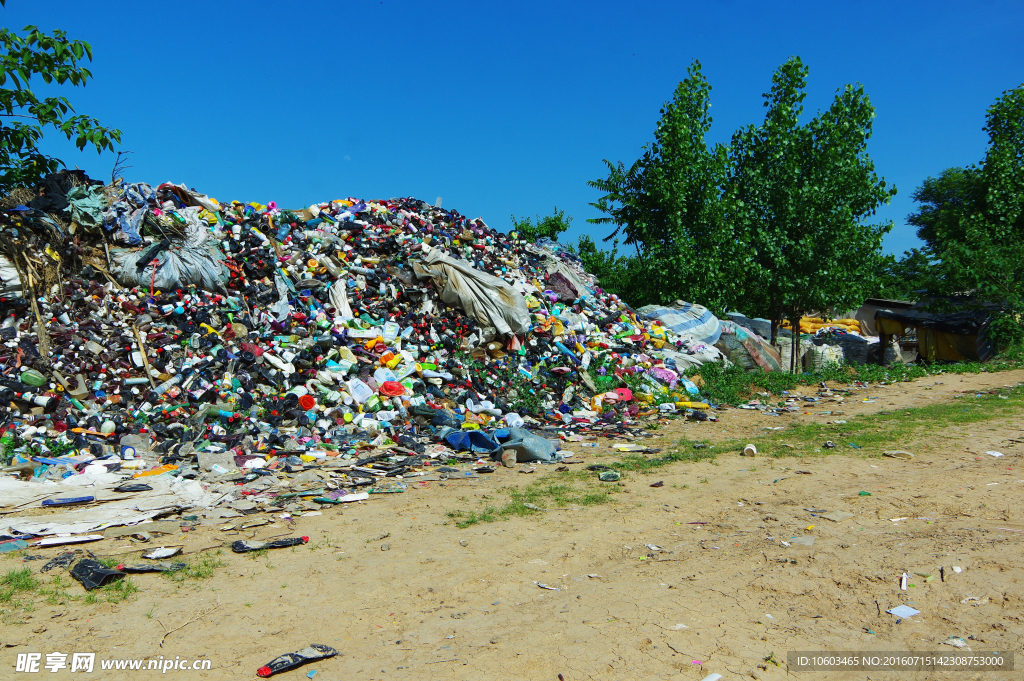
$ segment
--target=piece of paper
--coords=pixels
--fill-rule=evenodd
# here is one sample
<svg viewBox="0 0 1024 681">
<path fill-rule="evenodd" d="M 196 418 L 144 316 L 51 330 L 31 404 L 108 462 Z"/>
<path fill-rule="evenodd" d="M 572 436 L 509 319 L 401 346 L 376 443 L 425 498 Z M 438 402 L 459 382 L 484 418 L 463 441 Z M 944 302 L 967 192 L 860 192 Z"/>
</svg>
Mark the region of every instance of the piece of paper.
<svg viewBox="0 0 1024 681">
<path fill-rule="evenodd" d="M 901 618 L 905 618 L 913 616 L 921 612 L 909 606 L 901 605 L 890 609 L 887 612 Z"/>
<path fill-rule="evenodd" d="M 855 514 L 845 511 L 835 510 L 821 515 L 824 518 L 838 523 L 850 518 L 854 517 Z"/>
</svg>

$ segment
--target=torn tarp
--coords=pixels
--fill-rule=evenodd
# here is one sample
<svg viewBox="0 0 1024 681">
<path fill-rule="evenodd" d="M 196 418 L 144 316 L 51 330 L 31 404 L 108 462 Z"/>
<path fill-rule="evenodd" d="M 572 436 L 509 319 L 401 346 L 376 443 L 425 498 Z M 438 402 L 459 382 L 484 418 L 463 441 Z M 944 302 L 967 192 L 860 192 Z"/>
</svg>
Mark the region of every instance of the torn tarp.
<svg viewBox="0 0 1024 681">
<path fill-rule="evenodd" d="M 426 247 L 422 262 L 414 262 L 414 270 L 419 278 L 431 278 L 442 301 L 450 305 L 461 307 L 469 315 L 484 327 L 493 327 L 503 336 L 524 334 L 530 327 L 530 314 L 524 297 L 505 281 L 445 255 L 440 250 Z"/>
</svg>

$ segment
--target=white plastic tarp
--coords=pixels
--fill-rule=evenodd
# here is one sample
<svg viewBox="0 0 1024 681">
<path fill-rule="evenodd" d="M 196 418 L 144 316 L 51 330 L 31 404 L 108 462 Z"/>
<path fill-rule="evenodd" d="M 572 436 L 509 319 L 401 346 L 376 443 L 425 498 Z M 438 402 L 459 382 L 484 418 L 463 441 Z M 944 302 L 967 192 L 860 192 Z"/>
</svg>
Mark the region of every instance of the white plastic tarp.
<svg viewBox="0 0 1024 681">
<path fill-rule="evenodd" d="M 423 259 L 414 263 L 414 270 L 418 277 L 432 279 L 443 302 L 463 309 L 466 314 L 485 327 L 493 327 L 503 336 L 524 334 L 530 328 L 530 314 L 524 297 L 509 284 L 503 280 L 475 269 L 465 262 L 446 256 L 439 250 L 425 245 Z"/>
</svg>

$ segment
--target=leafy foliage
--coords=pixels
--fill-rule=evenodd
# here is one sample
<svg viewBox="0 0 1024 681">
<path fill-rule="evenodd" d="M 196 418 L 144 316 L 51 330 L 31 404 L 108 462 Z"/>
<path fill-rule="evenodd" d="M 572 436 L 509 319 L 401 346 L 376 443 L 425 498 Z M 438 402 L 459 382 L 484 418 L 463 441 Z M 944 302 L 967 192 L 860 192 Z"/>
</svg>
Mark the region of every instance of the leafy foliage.
<svg viewBox="0 0 1024 681">
<path fill-rule="evenodd" d="M 776 70 L 771 91 L 765 95 L 766 116 L 763 125 L 741 129 L 732 137 L 733 166 L 729 184 L 730 204 L 739 239 L 751 253 L 746 275 L 753 284 L 740 301 L 747 312 L 779 321 L 784 315 L 796 324 L 806 311 L 858 307 L 872 291 L 880 262 L 882 237 L 893 225 L 864 223 L 882 203 L 887 203 L 897 191 L 877 176 L 866 150 L 875 111 L 861 85 L 840 87 L 830 107 L 802 126 L 799 121 L 802 112 L 808 68 L 795 56 Z"/>
<path fill-rule="evenodd" d="M 87 42 L 69 39 L 64 31 L 58 30 L 49 35 L 32 26 L 26 26 L 22 35 L 0 27 L 0 120 L 0 139 L 0 191 L 6 192 L 17 186 L 33 186 L 46 174 L 58 170 L 63 164 L 60 160 L 43 154 L 38 146 L 46 128 L 53 128 L 74 141 L 80 150 L 91 144 L 100 152 L 120 142 L 121 134 L 119 130 L 103 127 L 97 119 L 84 115 L 77 115 L 66 97 L 39 97 L 29 88 L 33 78 L 38 77 L 46 84 L 57 83 L 83 87 L 93 74 L 80 64 L 85 59 L 92 60 L 92 48 Z"/>
<path fill-rule="evenodd" d="M 962 224 L 982 203 L 985 195 L 985 185 L 979 168 L 972 166 L 967 168 L 954 167 L 944 170 L 937 178 L 929 177 L 912 193 L 912 199 L 922 205 L 918 210 L 907 217 L 907 222 L 917 228 L 917 236 L 926 243 L 928 249 L 940 248 L 940 237 L 945 240 L 963 241 L 965 236 Z"/>
<path fill-rule="evenodd" d="M 560 211 L 555 205 L 553 214 L 541 218 L 538 214 L 535 224 L 529 216 L 518 220 L 513 213 L 511 217 L 514 232 L 518 233 L 520 238 L 529 242 L 534 242 L 540 238 L 547 238 L 557 241 L 559 235 L 568 229 L 573 219 L 570 215 L 567 219 L 564 210 Z"/>
<path fill-rule="evenodd" d="M 993 325 L 1001 347 L 1024 340 L 1019 317 L 1024 310 L 1024 85 L 1003 93 L 988 110 L 984 129 L 989 133 L 989 145 L 980 169 L 975 170 L 978 190 L 969 208 L 948 219 L 934 221 L 936 268 L 937 280 L 947 294 L 970 292 L 978 304 L 996 303 L 1005 311 Z"/>
<path fill-rule="evenodd" d="M 607 215 L 588 221 L 598 224 L 615 224 L 615 229 L 609 239 L 624 233 L 626 245 L 637 247 L 638 255 L 629 262 L 630 271 L 637 270 L 631 300 L 636 303 L 669 302 L 679 298 L 699 300 L 710 308 L 723 311 L 729 299 L 732 285 L 731 267 L 737 262 L 738 247 L 724 218 L 722 191 L 728 164 L 728 149 L 720 143 L 710 147 L 704 139 L 711 127 L 710 104 L 711 86 L 701 71 L 701 64 L 695 60 L 688 69 L 688 77 L 677 86 L 672 100 L 662 108 L 652 143 L 644 147 L 644 153 L 630 168 L 605 160 L 609 173 L 607 178 L 590 181 L 589 185 L 605 193 L 592 205 Z"/>
<path fill-rule="evenodd" d="M 629 257 L 618 255 L 617 240 L 610 251 L 599 249 L 589 235 L 582 235 L 575 246 L 571 247 L 581 259 L 585 270 L 597 277 L 602 288 L 609 292 L 623 296 L 632 289 L 632 281 L 636 275 L 636 269 L 631 267 L 633 263 Z"/>
<path fill-rule="evenodd" d="M 922 299 L 935 285 L 933 256 L 929 250 L 916 248 L 905 252 L 899 260 L 893 256 L 886 256 L 880 268 L 876 294 L 879 297 L 892 300 L 901 300 L 916 301 Z"/>
</svg>

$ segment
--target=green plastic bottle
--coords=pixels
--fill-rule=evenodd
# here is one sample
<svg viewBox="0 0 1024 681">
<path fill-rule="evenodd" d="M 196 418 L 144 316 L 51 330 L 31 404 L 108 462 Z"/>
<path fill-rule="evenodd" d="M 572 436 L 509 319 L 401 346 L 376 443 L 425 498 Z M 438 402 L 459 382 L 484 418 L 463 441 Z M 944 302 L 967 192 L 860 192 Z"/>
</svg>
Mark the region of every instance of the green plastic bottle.
<svg viewBox="0 0 1024 681">
<path fill-rule="evenodd" d="M 20 379 L 22 383 L 35 387 L 43 386 L 47 381 L 45 375 L 34 369 L 27 369 L 21 373 Z"/>
</svg>

